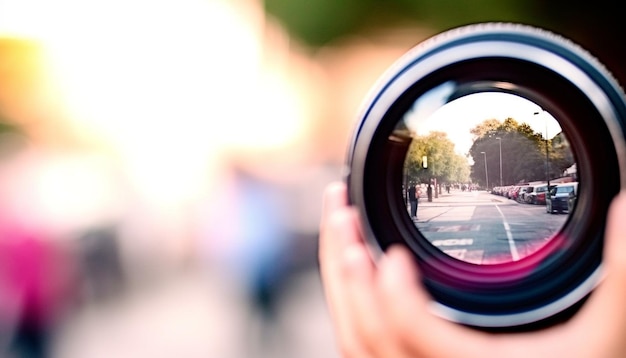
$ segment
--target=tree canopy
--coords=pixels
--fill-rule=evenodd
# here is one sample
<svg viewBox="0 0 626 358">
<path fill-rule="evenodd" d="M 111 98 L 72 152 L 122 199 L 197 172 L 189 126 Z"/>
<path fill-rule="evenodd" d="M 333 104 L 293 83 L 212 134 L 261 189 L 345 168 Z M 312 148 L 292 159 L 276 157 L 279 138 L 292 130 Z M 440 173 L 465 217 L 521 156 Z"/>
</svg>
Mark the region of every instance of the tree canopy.
<svg viewBox="0 0 626 358">
<path fill-rule="evenodd" d="M 461 182 L 466 183 L 469 179 L 470 170 L 469 165 L 465 157 L 456 153 L 454 144 L 448 137 L 446 133 L 436 131 L 424 136 L 415 136 L 409 148 L 406 159 L 405 165 L 407 177 L 409 181 L 414 182 L 428 183 L 431 179 L 437 179 L 439 183 L 446 182 L 454 183 Z M 422 160 L 426 157 L 426 163 Z"/>
<path fill-rule="evenodd" d="M 521 182 L 542 181 L 559 177 L 563 171 L 574 163 L 574 158 L 570 147 L 564 135 L 560 133 L 551 139 L 545 140 L 540 133 L 536 132 L 526 123 L 518 123 L 514 118 L 508 118 L 502 122 L 492 119 L 486 120 L 471 129 L 470 133 L 474 135 L 474 141 L 469 151 L 469 155 L 474 159 L 474 163 L 471 167 L 471 178 L 482 186 L 487 186 L 487 180 L 490 186 L 505 185 L 510 185 Z M 503 175 L 500 179 L 500 170 Z"/>
<path fill-rule="evenodd" d="M 462 2 L 451 0 L 429 1 L 401 0 L 345 0 L 341 1 L 329 0 L 303 1 L 293 0 L 265 0 L 263 4 L 267 13 L 278 19 L 293 35 L 311 46 L 318 47 L 342 36 L 367 33 L 373 28 L 393 26 L 402 23 L 420 23 L 437 31 L 463 24 L 489 21 L 496 18 L 502 21 L 522 22 L 537 21 L 538 16 L 533 14 L 533 7 L 525 0 L 500 1 L 496 0 L 475 0 L 471 2 Z"/>
</svg>

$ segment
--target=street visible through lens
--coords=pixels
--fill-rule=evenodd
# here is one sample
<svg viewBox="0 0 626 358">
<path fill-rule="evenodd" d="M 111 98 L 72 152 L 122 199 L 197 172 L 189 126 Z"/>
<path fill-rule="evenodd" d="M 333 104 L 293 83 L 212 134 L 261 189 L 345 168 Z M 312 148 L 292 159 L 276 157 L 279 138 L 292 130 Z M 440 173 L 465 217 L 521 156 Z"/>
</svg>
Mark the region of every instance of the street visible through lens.
<svg viewBox="0 0 626 358">
<path fill-rule="evenodd" d="M 402 131 L 411 138 L 405 161 L 402 186 L 408 214 L 424 237 L 433 245 L 452 257 L 474 264 L 495 264 L 519 260 L 536 252 L 560 231 L 575 206 L 578 195 L 578 179 L 575 159 L 566 136 L 555 118 L 536 104 L 516 95 L 496 92 L 474 93 L 449 102 L 445 101 L 446 84 L 421 97 L 398 125 L 395 131 Z"/>
</svg>

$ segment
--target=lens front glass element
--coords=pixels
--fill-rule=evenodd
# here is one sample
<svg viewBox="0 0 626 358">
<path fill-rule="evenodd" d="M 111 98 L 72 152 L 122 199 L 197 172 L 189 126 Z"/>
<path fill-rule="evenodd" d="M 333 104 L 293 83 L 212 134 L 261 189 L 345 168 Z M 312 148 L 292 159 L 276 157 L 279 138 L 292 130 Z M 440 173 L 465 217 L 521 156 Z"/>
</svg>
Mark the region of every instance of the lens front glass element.
<svg viewBox="0 0 626 358">
<path fill-rule="evenodd" d="M 514 94 L 497 92 L 478 92 L 445 103 L 445 96 L 452 87 L 448 82 L 421 96 L 403 117 L 396 130 L 407 130 L 411 140 L 404 163 L 403 193 L 407 206 L 407 212 L 422 235 L 433 245 L 454 258 L 474 264 L 487 265 L 520 260 L 536 252 L 557 234 L 564 225 L 574 208 L 578 192 L 578 182 L 575 159 L 567 137 L 556 119 L 536 103 Z"/>
</svg>

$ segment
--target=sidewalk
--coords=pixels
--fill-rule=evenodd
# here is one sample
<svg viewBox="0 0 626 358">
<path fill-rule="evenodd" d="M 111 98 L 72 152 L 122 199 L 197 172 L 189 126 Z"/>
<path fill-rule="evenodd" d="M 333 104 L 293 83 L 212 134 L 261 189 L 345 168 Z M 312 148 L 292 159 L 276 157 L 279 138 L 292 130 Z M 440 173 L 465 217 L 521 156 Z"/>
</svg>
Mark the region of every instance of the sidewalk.
<svg viewBox="0 0 626 358">
<path fill-rule="evenodd" d="M 427 196 L 425 195 L 420 196 L 418 208 L 423 207 L 451 206 L 452 205 L 491 205 L 495 204 L 502 205 L 517 204 L 516 202 L 496 195 L 491 194 L 485 191 L 470 191 L 472 192 L 464 191 L 453 191 L 449 193 L 444 192 L 437 197 L 433 194 L 432 202 L 429 202 Z"/>
<path fill-rule="evenodd" d="M 427 223 L 434 220 L 438 220 L 467 221 L 471 219 L 476 206 L 495 205 L 517 205 L 517 202 L 483 191 L 453 191 L 450 193 L 445 193 L 439 194 L 437 198 L 433 197 L 430 203 L 426 196 L 421 196 L 419 202 L 417 212 L 417 219 L 413 222 L 420 223 Z"/>
</svg>

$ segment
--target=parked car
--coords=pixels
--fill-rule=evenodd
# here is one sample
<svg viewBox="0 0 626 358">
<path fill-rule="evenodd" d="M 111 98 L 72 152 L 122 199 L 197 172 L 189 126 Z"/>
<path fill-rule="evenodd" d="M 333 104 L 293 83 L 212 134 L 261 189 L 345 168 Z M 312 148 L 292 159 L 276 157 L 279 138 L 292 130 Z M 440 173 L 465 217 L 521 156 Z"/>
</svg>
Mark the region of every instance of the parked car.
<svg viewBox="0 0 626 358">
<path fill-rule="evenodd" d="M 518 192 L 517 193 L 517 201 L 520 203 L 525 203 L 526 201 L 526 196 L 528 193 L 532 188 L 531 186 L 524 186 L 520 187 Z"/>
<path fill-rule="evenodd" d="M 513 188 L 509 191 L 509 195 L 508 197 L 513 200 L 518 201 L 519 196 L 522 188 L 525 188 L 529 185 L 527 184 L 521 184 L 511 187 Z"/>
<path fill-rule="evenodd" d="M 526 194 L 526 202 L 531 204 L 535 204 L 544 205 L 546 204 L 545 200 L 547 189 L 548 191 L 547 184 L 537 184 L 539 185 L 534 185 L 532 191 Z"/>
<path fill-rule="evenodd" d="M 575 203 L 575 199 L 577 196 L 578 186 L 578 182 L 572 182 L 566 183 L 558 184 L 552 187 L 546 200 L 546 210 L 548 213 L 561 212 L 568 211 L 572 209 Z"/>
<path fill-rule="evenodd" d="M 572 212 L 574 208 L 577 198 L 577 187 L 572 193 L 571 191 L 568 200 L 568 212 Z"/>
</svg>

